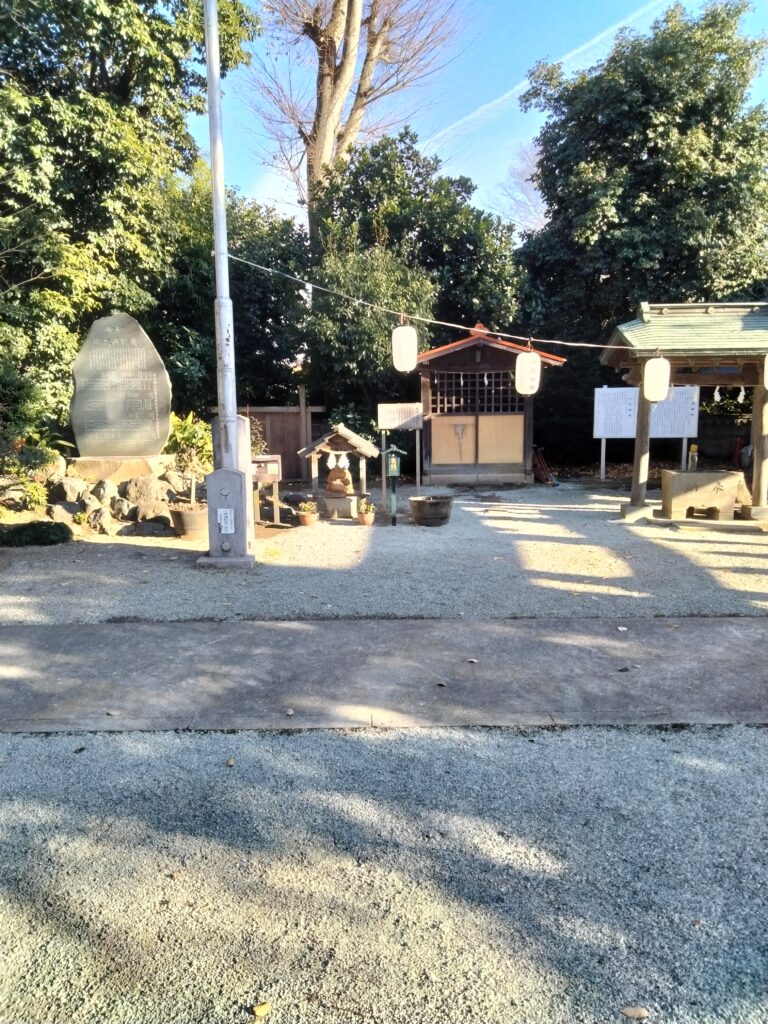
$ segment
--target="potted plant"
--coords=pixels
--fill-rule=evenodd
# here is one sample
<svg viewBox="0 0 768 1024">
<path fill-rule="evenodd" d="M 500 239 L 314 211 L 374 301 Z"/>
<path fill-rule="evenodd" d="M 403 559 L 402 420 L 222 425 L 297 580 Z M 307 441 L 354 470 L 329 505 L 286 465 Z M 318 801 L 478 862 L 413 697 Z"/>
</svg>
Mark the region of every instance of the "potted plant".
<svg viewBox="0 0 768 1024">
<path fill-rule="evenodd" d="M 311 526 L 316 524 L 319 519 L 318 507 L 316 501 L 302 501 L 298 506 L 297 514 L 299 519 L 300 525 L 305 526 Z"/>
<path fill-rule="evenodd" d="M 358 522 L 362 525 L 371 527 L 374 523 L 376 507 L 373 503 L 364 498 L 358 503 Z"/>
<path fill-rule="evenodd" d="M 212 440 L 210 425 L 199 419 L 191 411 L 184 419 L 172 414 L 171 433 L 165 450 L 175 456 L 176 469 L 189 483 L 189 500 L 177 500 L 170 508 L 174 528 L 179 536 L 194 540 L 208 539 L 208 503 L 196 501 L 197 478 L 210 471 L 213 463 Z"/>
</svg>

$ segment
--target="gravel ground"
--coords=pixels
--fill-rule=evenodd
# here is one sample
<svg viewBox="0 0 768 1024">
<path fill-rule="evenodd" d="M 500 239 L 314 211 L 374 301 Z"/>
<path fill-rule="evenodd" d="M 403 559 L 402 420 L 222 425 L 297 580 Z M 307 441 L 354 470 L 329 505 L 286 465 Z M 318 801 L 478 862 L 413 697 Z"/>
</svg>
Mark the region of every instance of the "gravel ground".
<svg viewBox="0 0 768 1024">
<path fill-rule="evenodd" d="M 237 1024 L 261 999 L 273 1002 L 270 1024 L 465 1024 L 599 1024 L 622 1021 L 621 1008 L 640 1005 L 665 1024 L 763 1024 L 768 1017 L 766 839 L 767 731 L 739 727 L 680 731 L 583 729 L 564 732 L 453 731 L 408 732 L 70 735 L 0 738 L 0 1022 L 15 1024 Z"/>
<path fill-rule="evenodd" d="M 624 494 L 574 483 L 563 483 L 559 488 L 531 487 L 505 491 L 458 494 L 449 526 L 436 529 L 378 525 L 371 530 L 350 522 L 322 523 L 310 529 L 264 530 L 257 546 L 258 568 L 249 572 L 203 572 L 195 568 L 196 547 L 181 541 L 134 539 L 90 541 L 51 548 L 32 548 L 0 554 L 0 624 L 98 622 L 133 618 L 153 621 L 210 618 L 300 619 L 366 617 L 415 618 L 599 617 L 610 616 L 764 615 L 768 606 L 768 546 L 765 534 L 738 534 L 653 526 L 628 525 L 617 516 Z M 401 492 L 405 511 L 409 490 Z"/>
</svg>

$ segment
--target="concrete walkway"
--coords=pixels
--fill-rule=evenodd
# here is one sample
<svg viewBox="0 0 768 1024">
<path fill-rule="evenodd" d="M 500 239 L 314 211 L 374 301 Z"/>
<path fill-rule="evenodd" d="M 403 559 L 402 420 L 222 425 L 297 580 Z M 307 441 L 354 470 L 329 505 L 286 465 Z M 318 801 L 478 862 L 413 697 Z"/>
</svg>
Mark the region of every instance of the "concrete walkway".
<svg viewBox="0 0 768 1024">
<path fill-rule="evenodd" d="M 247 729 L 420 726 L 513 726 L 566 724 L 768 723 L 768 621 L 763 618 L 667 618 L 462 621 L 454 620 L 130 623 L 24 626 L 0 629 L 0 732 L 88 730 L 181 729 Z"/>
</svg>

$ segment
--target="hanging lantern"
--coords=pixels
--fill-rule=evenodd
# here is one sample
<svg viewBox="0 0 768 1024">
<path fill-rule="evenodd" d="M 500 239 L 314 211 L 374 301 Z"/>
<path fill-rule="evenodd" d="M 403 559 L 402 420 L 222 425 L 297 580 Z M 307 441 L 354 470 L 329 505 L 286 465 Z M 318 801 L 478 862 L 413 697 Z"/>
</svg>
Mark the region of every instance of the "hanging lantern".
<svg viewBox="0 0 768 1024">
<path fill-rule="evenodd" d="M 400 325 L 393 330 L 391 339 L 393 364 L 396 370 L 403 372 L 409 372 L 415 368 L 417 362 L 418 346 L 418 335 L 416 329 L 411 325 Z"/>
<path fill-rule="evenodd" d="M 650 403 L 660 402 L 667 399 L 670 386 L 670 379 L 671 369 L 669 361 L 663 357 L 659 356 L 647 360 L 643 369 L 643 397 Z"/>
<path fill-rule="evenodd" d="M 332 451 L 328 456 L 326 465 L 330 469 L 334 469 L 336 466 L 336 456 Z"/>
<path fill-rule="evenodd" d="M 539 354 L 531 350 L 521 352 L 516 359 L 514 378 L 516 391 L 520 394 L 527 396 L 535 394 L 539 390 L 542 364 Z"/>
</svg>

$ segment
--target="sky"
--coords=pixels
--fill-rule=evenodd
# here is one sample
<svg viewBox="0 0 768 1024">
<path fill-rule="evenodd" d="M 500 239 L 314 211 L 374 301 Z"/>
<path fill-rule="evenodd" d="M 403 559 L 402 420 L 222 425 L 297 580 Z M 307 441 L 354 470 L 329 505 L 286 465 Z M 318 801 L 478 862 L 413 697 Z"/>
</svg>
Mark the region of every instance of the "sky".
<svg viewBox="0 0 768 1024">
<path fill-rule="evenodd" d="M 465 0 L 462 32 L 446 66 L 425 84 L 416 89 L 398 94 L 397 103 L 418 135 L 423 152 L 440 156 L 445 174 L 469 176 L 477 186 L 474 202 L 484 208 L 502 213 L 504 201 L 500 188 L 522 145 L 531 142 L 541 126 L 542 116 L 538 111 L 521 112 L 518 99 L 525 90 L 527 73 L 538 60 L 563 62 L 566 72 L 589 67 L 607 55 L 617 31 L 624 27 L 646 34 L 656 18 L 672 4 L 669 0 Z M 248 70 L 240 70 L 224 80 L 223 110 L 226 181 L 249 197 L 303 219 L 292 184 L 269 165 L 266 137 L 258 117 L 247 104 L 254 87 Z M 754 0 L 754 10 L 743 21 L 743 31 L 752 36 L 768 33 L 768 0 Z M 207 119 L 195 118 L 190 129 L 205 152 L 208 148 Z M 764 68 L 754 86 L 753 101 L 768 101 L 768 69 Z M 703 8 L 704 0 L 689 0 L 683 4 L 691 15 Z M 263 39 L 257 45 L 257 54 L 264 45 Z"/>
</svg>

